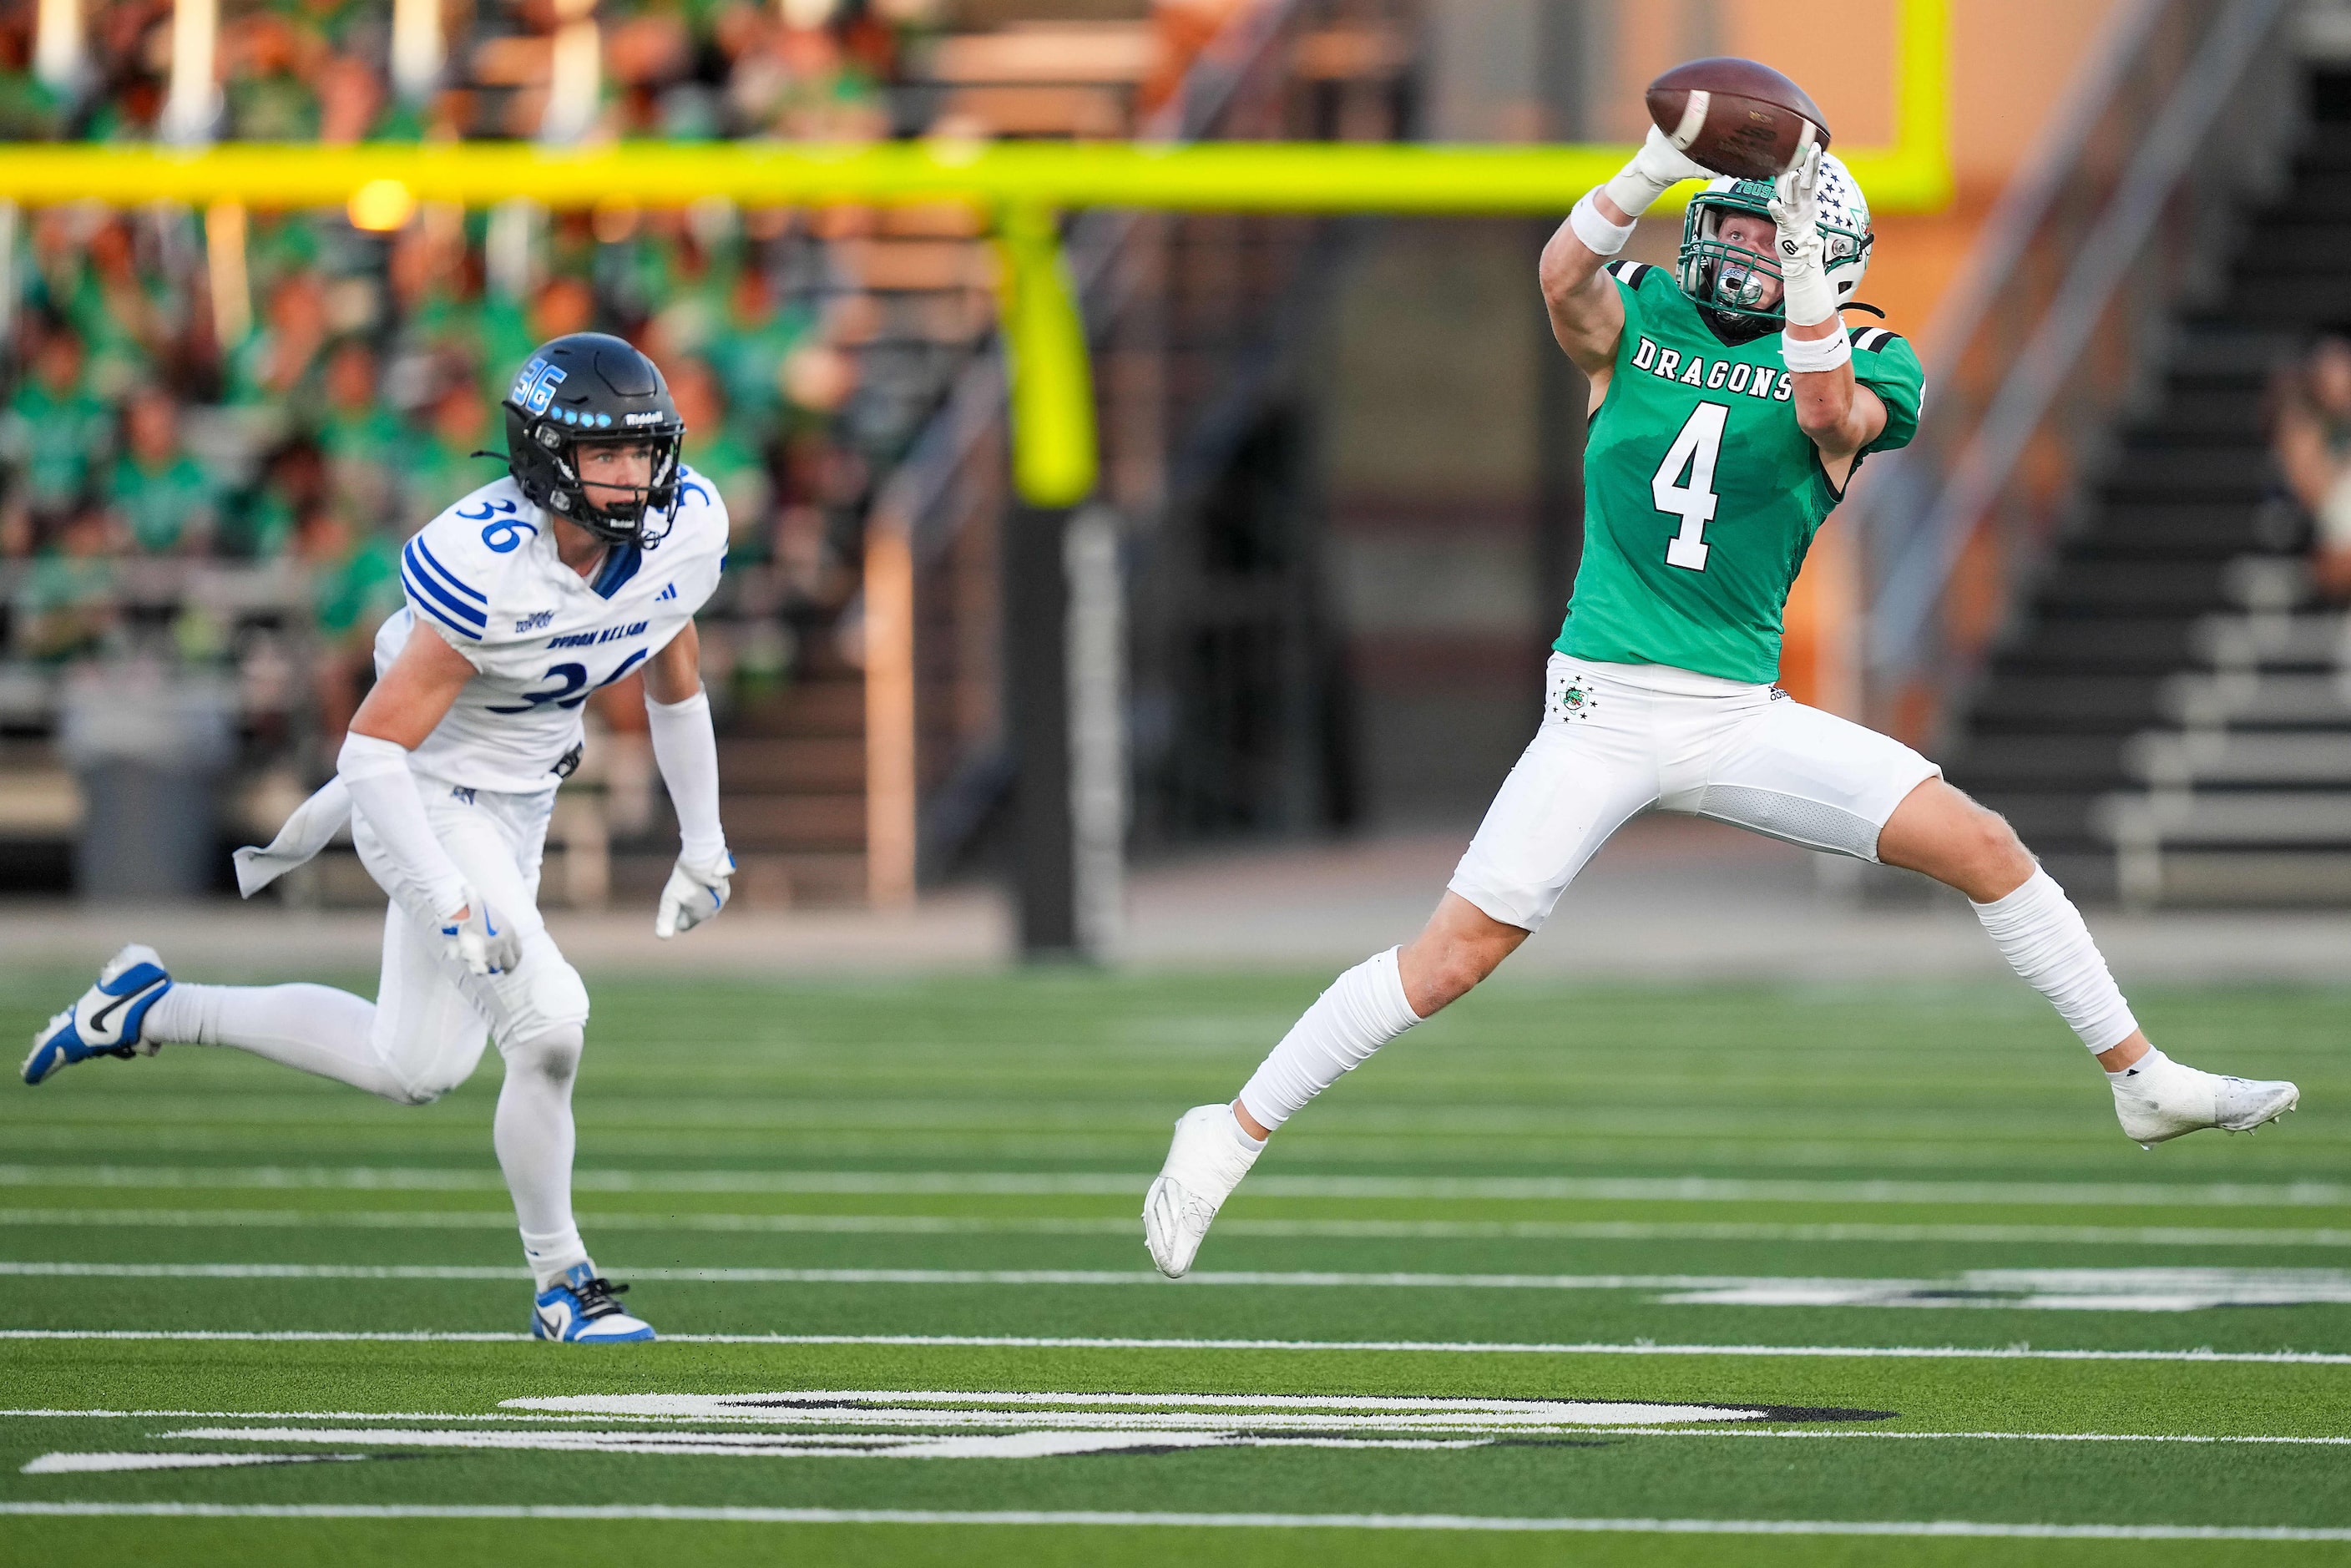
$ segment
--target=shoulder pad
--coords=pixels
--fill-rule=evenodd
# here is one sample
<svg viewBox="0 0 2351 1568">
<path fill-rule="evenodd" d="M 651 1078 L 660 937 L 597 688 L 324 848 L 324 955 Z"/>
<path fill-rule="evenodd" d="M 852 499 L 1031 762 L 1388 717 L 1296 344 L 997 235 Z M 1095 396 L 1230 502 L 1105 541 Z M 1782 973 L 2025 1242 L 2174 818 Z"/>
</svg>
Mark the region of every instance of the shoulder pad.
<svg viewBox="0 0 2351 1568">
<path fill-rule="evenodd" d="M 539 526 L 536 512 L 523 502 L 509 479 L 501 479 L 460 501 L 430 522 L 401 549 L 401 580 L 411 605 L 453 634 L 470 642 L 481 642 L 488 630 L 490 604 L 507 561 Z"/>
<path fill-rule="evenodd" d="M 688 466 L 681 466 L 678 486 L 678 498 L 671 536 L 678 541 L 696 546 L 707 545 L 724 550 L 730 528 L 725 503 L 716 482 Z"/>
<path fill-rule="evenodd" d="M 1865 326 L 1849 329 L 1848 335 L 1854 348 L 1859 351 L 1881 352 L 1893 342 L 1901 340 L 1901 334 L 1882 327 Z"/>
<path fill-rule="evenodd" d="M 1648 275 L 1657 270 L 1653 265 L 1635 260 L 1615 260 L 1605 265 L 1604 270 L 1627 287 L 1638 292 Z"/>
</svg>

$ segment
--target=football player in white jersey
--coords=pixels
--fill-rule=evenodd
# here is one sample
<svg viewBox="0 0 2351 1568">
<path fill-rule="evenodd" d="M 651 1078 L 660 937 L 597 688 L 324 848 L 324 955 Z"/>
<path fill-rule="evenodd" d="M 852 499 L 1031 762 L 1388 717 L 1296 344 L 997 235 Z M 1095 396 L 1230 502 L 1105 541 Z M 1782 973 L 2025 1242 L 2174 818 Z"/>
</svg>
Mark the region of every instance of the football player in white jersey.
<svg viewBox="0 0 2351 1568">
<path fill-rule="evenodd" d="M 239 884 L 247 894 L 319 852 L 347 821 L 362 862 L 390 899 L 377 999 L 319 986 L 217 987 L 175 982 L 151 947 L 125 946 L 88 992 L 39 1031 L 22 1074 L 28 1084 L 96 1054 L 129 1058 L 170 1044 L 234 1047 L 408 1104 L 425 1104 L 467 1080 L 494 1035 L 506 1064 L 494 1138 L 536 1282 L 532 1332 L 566 1343 L 651 1340 L 653 1328 L 622 1310 L 579 1235 L 569 1205 L 574 1130 L 569 1101 L 590 1008 L 582 981 L 551 940 L 535 906 L 544 838 L 559 782 L 578 764 L 583 705 L 594 690 L 642 671 L 653 747 L 681 826 L 682 852 L 659 901 L 654 934 L 668 939 L 723 909 L 733 867 L 719 821 L 716 751 L 693 617 L 718 584 L 729 528 L 720 496 L 680 460 L 684 427 L 655 364 L 622 339 L 583 332 L 548 342 L 521 369 L 505 402 L 509 473 L 434 518 L 401 552 L 407 604 L 378 634 L 377 683 L 353 718 L 334 779 L 297 810 L 270 846 L 237 852 Z"/>
</svg>

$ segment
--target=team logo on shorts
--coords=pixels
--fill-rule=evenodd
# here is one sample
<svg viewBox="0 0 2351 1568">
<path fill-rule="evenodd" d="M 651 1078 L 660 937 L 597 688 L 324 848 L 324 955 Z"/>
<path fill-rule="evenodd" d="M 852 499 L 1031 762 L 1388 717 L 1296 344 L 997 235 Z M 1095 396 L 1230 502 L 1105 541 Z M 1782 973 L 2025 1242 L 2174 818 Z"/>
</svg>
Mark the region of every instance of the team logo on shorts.
<svg viewBox="0 0 2351 1568">
<path fill-rule="evenodd" d="M 1559 706 L 1562 716 L 1573 718 L 1587 717 L 1596 706 L 1594 695 L 1580 683 L 1569 684 L 1560 694 Z"/>
</svg>

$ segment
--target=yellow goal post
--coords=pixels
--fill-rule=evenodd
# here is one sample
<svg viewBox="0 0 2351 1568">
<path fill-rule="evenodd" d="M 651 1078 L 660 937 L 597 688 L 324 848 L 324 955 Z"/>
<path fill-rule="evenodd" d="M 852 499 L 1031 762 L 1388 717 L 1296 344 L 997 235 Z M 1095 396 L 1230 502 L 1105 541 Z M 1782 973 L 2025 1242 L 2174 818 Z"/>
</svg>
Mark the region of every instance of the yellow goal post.
<svg viewBox="0 0 2351 1568">
<path fill-rule="evenodd" d="M 1249 142 L 1000 142 L 936 139 L 870 144 L 632 142 L 571 150 L 517 143 L 223 144 L 191 150 L 160 145 L 18 143 L 0 154 L 0 199 L 35 206 L 91 201 L 122 207 L 157 202 L 275 209 L 369 204 L 401 212 L 422 201 L 482 207 L 521 197 L 559 209 L 682 206 L 714 195 L 747 206 L 970 204 L 991 214 L 1001 270 L 1000 300 L 1012 393 L 1013 479 L 1024 501 L 1045 507 L 1073 505 L 1093 490 L 1097 467 L 1092 389 L 1084 333 L 1057 239 L 1059 213 L 1091 206 L 1315 214 L 1528 215 L 1563 212 L 1582 192 L 1609 178 L 1632 153 L 1627 146 Z M 1838 150 L 1879 212 L 1929 212 L 1948 204 L 1953 186 L 1948 132 L 1949 0 L 1895 0 L 1895 141 L 1890 146 Z"/>
</svg>

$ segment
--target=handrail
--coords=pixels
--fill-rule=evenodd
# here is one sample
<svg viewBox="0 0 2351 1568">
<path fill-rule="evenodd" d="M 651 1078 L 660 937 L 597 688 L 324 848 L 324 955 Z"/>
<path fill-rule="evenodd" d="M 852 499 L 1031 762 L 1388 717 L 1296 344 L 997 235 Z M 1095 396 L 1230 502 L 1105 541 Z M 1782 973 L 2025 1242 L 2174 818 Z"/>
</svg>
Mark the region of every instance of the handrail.
<svg viewBox="0 0 2351 1568">
<path fill-rule="evenodd" d="M 2178 89 L 2128 167 L 2127 172 L 1981 422 L 1916 537 L 1920 542 L 1898 561 L 1879 597 L 1872 642 L 1880 662 L 1890 662 L 1914 643 L 1966 548 L 1971 530 L 2005 486 L 2169 195 L 2285 0 L 2241 0 L 2215 22 Z"/>
<path fill-rule="evenodd" d="M 2144 0 L 2117 14 L 2025 173 L 2002 194 L 1960 278 L 1933 319 L 1928 346 L 1951 387 L 1930 404 L 1927 423 L 1911 447 L 1880 466 L 1856 497 L 1875 569 L 1867 654 L 1871 695 L 1879 706 L 1919 693 L 1946 698 L 1970 672 L 1972 649 L 1938 646 L 1938 619 L 1982 522 L 2001 508 L 2101 329 L 2124 278 L 2140 262 L 2166 205 L 2215 143 L 2213 131 L 2286 10 L 2285 0 L 2220 0 L 2207 9 L 2176 0 Z M 2106 376 L 2090 407 L 2054 433 L 2072 481 L 2130 377 Z M 2131 154 L 2111 184 L 2095 165 L 2102 128 L 2131 145 Z M 2019 347 L 1991 338 L 2003 311 L 2027 310 L 2046 300 Z M 1989 353 L 1994 375 L 1989 396 L 1971 397 L 1970 360 Z M 2184 62 L 2168 69 L 2161 49 L 2183 26 L 2191 34 Z M 2135 89 L 2150 97 L 2148 128 L 2122 124 Z M 2160 278 L 2165 308 L 2188 271 L 2180 267 Z M 2066 199 L 2086 179 L 2088 204 Z M 2068 220 L 2095 212 L 2085 229 Z"/>
<path fill-rule="evenodd" d="M 978 443 L 998 439 L 1008 399 L 1000 338 L 992 337 L 976 351 L 954 380 L 937 412 L 885 483 L 874 507 L 872 526 L 904 531 L 919 561 L 944 549 L 951 532 L 924 527 Z M 1175 99 L 1145 128 L 1147 133 L 1184 144 L 1206 134 L 1231 103 L 1250 72 L 1259 65 L 1305 0 L 1280 0 L 1280 4 L 1245 9 L 1205 48 Z M 1065 246 L 1074 293 L 1087 322 L 1101 322 L 1108 313 L 1099 308 L 1114 263 L 1136 220 L 1132 210 L 1096 208 L 1077 215 Z"/>
<path fill-rule="evenodd" d="M 2002 188 L 1960 270 L 1930 315 L 1921 340 L 1932 349 L 1953 349 L 1971 341 L 2026 256 L 2033 232 L 2053 206 L 2080 165 L 2096 122 L 2122 89 L 2130 68 L 2142 52 L 2170 0 L 2131 0 L 2115 10 L 2103 26 L 2087 66 L 2073 79 L 2055 116 L 2037 137 L 2022 172 Z"/>
<path fill-rule="evenodd" d="M 923 582 L 974 522 L 995 514 L 1008 493 L 990 461 L 1003 448 L 1012 394 L 1007 385 L 1005 334 L 980 343 L 953 377 L 937 409 L 881 488 L 866 521 L 865 623 L 867 628 L 868 896 L 878 905 L 902 904 L 913 896 L 917 873 L 944 842 L 957 841 L 980 821 L 1009 776 L 1000 743 L 982 735 L 960 735 L 945 786 L 924 790 L 917 755 L 928 705 L 914 653 Z M 1143 129 L 1171 157 L 1192 148 L 1242 107 L 1244 92 L 1270 64 L 1311 0 L 1281 0 L 1245 10 L 1201 53 L 1175 99 Z M 1133 209 L 1096 208 L 1074 215 L 1063 250 L 1081 332 L 1098 344 L 1123 315 L 1129 269 L 1120 265 L 1146 218 Z M 1050 214 L 1031 211 L 1031 224 Z"/>
</svg>

